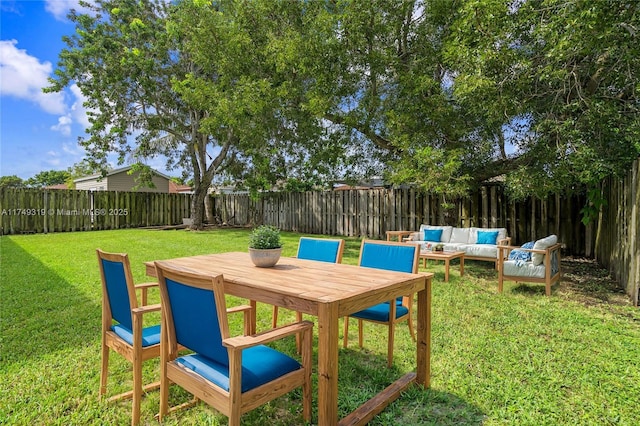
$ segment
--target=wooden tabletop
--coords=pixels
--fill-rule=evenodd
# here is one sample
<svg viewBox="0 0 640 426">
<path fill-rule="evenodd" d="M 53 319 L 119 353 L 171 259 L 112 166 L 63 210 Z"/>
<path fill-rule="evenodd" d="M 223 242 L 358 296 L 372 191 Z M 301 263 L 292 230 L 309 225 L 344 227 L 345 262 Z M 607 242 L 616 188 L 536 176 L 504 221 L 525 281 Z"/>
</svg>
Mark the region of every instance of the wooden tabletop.
<svg viewBox="0 0 640 426">
<path fill-rule="evenodd" d="M 342 317 L 381 302 L 392 299 L 394 295 L 414 293 L 424 288 L 424 275 L 382 270 L 351 265 L 322 262 L 286 257 L 282 257 L 276 266 L 269 268 L 258 268 L 251 263 L 248 253 L 238 252 L 222 253 L 170 259 L 167 261 L 174 267 L 202 274 L 212 275 L 223 274 L 225 282 L 225 292 L 238 296 L 268 303 L 314 315 L 318 314 L 317 307 L 319 303 L 338 303 L 338 315 Z M 146 262 L 147 275 L 156 276 L 154 262 Z"/>
<path fill-rule="evenodd" d="M 461 251 L 434 251 L 428 250 L 430 251 L 425 251 L 420 253 L 419 257 L 424 257 L 438 259 L 442 259 L 449 258 L 451 259 L 464 256 L 465 252 Z"/>
</svg>

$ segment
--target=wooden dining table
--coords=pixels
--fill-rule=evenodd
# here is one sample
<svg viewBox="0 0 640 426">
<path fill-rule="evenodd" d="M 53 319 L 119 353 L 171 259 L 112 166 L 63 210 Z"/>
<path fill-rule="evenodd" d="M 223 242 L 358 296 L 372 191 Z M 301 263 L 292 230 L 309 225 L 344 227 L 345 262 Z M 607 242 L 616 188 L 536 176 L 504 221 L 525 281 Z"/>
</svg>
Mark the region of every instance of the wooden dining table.
<svg viewBox="0 0 640 426">
<path fill-rule="evenodd" d="M 247 252 L 230 252 L 162 260 L 177 268 L 212 276 L 223 274 L 225 293 L 250 300 L 255 308 L 255 301 L 271 304 L 312 315 L 317 317 L 318 341 L 318 425 L 360 425 L 368 422 L 413 383 L 427 389 L 430 385 L 431 307 L 431 273 L 411 274 L 356 266 L 282 257 L 275 267 L 259 268 L 253 265 Z M 416 370 L 406 374 L 342 419 L 338 419 L 338 377 L 339 319 L 376 304 L 413 293 L 417 294 Z M 146 271 L 148 276 L 156 276 L 154 262 L 146 262 Z M 256 310 L 252 309 L 252 326 L 255 331 Z"/>
</svg>

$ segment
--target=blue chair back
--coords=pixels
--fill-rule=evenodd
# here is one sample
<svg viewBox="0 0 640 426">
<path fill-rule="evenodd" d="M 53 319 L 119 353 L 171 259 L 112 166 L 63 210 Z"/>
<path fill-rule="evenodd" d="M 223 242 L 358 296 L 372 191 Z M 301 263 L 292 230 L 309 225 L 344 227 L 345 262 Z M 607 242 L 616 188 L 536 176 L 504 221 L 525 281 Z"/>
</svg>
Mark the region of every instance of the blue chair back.
<svg viewBox="0 0 640 426">
<path fill-rule="evenodd" d="M 341 254 L 341 240 L 326 240 L 322 239 L 301 237 L 299 243 L 297 257 L 301 259 L 314 260 L 332 263 L 336 263 L 340 260 Z"/>
<path fill-rule="evenodd" d="M 382 269 L 401 272 L 414 273 L 417 259 L 416 252 L 419 248 L 417 245 L 409 244 L 391 244 L 363 241 L 360 256 L 360 266 Z"/>
<path fill-rule="evenodd" d="M 220 325 L 217 313 L 217 308 L 213 290 L 208 290 L 187 285 L 167 278 L 166 283 L 170 309 L 174 325 L 177 344 L 181 345 L 223 365 L 229 366 L 228 350 L 222 345 L 222 337 Z M 219 307 L 225 310 L 226 307 Z"/>
<path fill-rule="evenodd" d="M 131 306 L 126 279 L 124 263 L 100 259 L 103 269 L 109 305 L 113 319 L 123 326 L 131 330 L 132 328 Z"/>
</svg>

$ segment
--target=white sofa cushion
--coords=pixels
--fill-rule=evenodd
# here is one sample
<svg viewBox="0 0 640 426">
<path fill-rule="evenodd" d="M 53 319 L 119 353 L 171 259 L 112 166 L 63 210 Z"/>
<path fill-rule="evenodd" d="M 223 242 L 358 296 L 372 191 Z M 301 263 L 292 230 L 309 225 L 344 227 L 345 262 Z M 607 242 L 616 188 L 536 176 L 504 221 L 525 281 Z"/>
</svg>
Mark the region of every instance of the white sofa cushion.
<svg viewBox="0 0 640 426">
<path fill-rule="evenodd" d="M 471 256 L 493 258 L 497 259 L 498 253 L 497 245 L 479 244 L 470 244 L 462 246 L 466 256 Z"/>
<path fill-rule="evenodd" d="M 507 234 L 506 228 L 482 228 L 472 227 L 468 229 L 470 229 L 469 244 L 476 244 L 478 240 L 478 232 L 498 232 L 496 243 L 500 240 L 506 238 Z"/>
<path fill-rule="evenodd" d="M 503 266 L 503 274 L 506 276 L 515 276 L 529 278 L 545 278 L 545 265 L 535 265 L 531 262 L 520 263 L 514 260 L 504 261 Z"/>
<path fill-rule="evenodd" d="M 452 226 L 441 226 L 429 225 L 421 224 L 420 229 L 419 241 L 424 241 L 424 229 L 437 230 L 442 230 L 442 233 L 440 241 L 443 242 L 449 242 L 453 228 Z"/>
<path fill-rule="evenodd" d="M 534 245 L 533 249 L 538 250 L 543 250 L 548 248 L 557 243 L 558 239 L 557 236 L 553 234 L 547 237 L 536 241 Z M 538 253 L 532 253 L 532 261 L 533 265 L 537 266 L 542 264 L 544 260 L 544 254 Z"/>
<path fill-rule="evenodd" d="M 449 243 L 457 243 L 468 244 L 470 236 L 470 228 L 453 228 L 451 234 L 450 238 Z"/>
<path fill-rule="evenodd" d="M 443 249 L 446 251 L 465 251 L 465 248 L 467 244 L 459 243 L 443 243 L 444 245 Z"/>
</svg>

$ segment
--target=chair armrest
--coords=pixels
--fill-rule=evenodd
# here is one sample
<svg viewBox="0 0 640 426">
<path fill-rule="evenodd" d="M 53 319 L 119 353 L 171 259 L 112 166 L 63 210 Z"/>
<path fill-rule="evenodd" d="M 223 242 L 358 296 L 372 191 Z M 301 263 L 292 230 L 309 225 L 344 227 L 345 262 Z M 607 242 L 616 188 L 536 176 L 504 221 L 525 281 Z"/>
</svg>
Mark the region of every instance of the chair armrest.
<svg viewBox="0 0 640 426">
<path fill-rule="evenodd" d="M 131 312 L 135 315 L 142 315 L 148 313 L 154 312 L 158 312 L 162 309 L 160 304 L 154 304 L 152 305 L 147 305 L 132 309 Z"/>
<path fill-rule="evenodd" d="M 301 321 L 253 335 L 247 336 L 238 336 L 224 339 L 222 343 L 225 347 L 230 347 L 236 349 L 241 349 L 271 342 L 292 335 L 305 332 L 310 332 L 313 328 L 313 323 L 309 321 Z"/>
<path fill-rule="evenodd" d="M 251 320 L 252 306 L 248 305 L 240 305 L 226 309 L 228 314 L 239 313 L 241 312 L 244 313 L 244 332 L 245 336 L 251 334 Z"/>
<path fill-rule="evenodd" d="M 505 237 L 505 238 L 497 240 L 497 245 L 502 246 L 510 246 L 511 242 L 511 237 Z"/>
<path fill-rule="evenodd" d="M 252 307 L 248 305 L 240 305 L 238 306 L 227 308 L 227 313 L 231 313 L 244 312 L 251 311 Z"/>
<path fill-rule="evenodd" d="M 134 286 L 134 289 L 138 290 L 138 289 L 142 291 L 141 296 L 141 305 L 147 305 L 148 297 L 147 298 L 148 293 L 148 289 L 151 288 L 158 287 L 158 283 L 156 282 L 149 282 L 145 283 L 141 283 Z"/>
<path fill-rule="evenodd" d="M 142 290 L 155 287 L 158 287 L 159 284 L 156 282 L 146 282 L 148 283 L 143 283 L 137 284 L 133 287 L 136 289 L 142 289 Z"/>
</svg>

